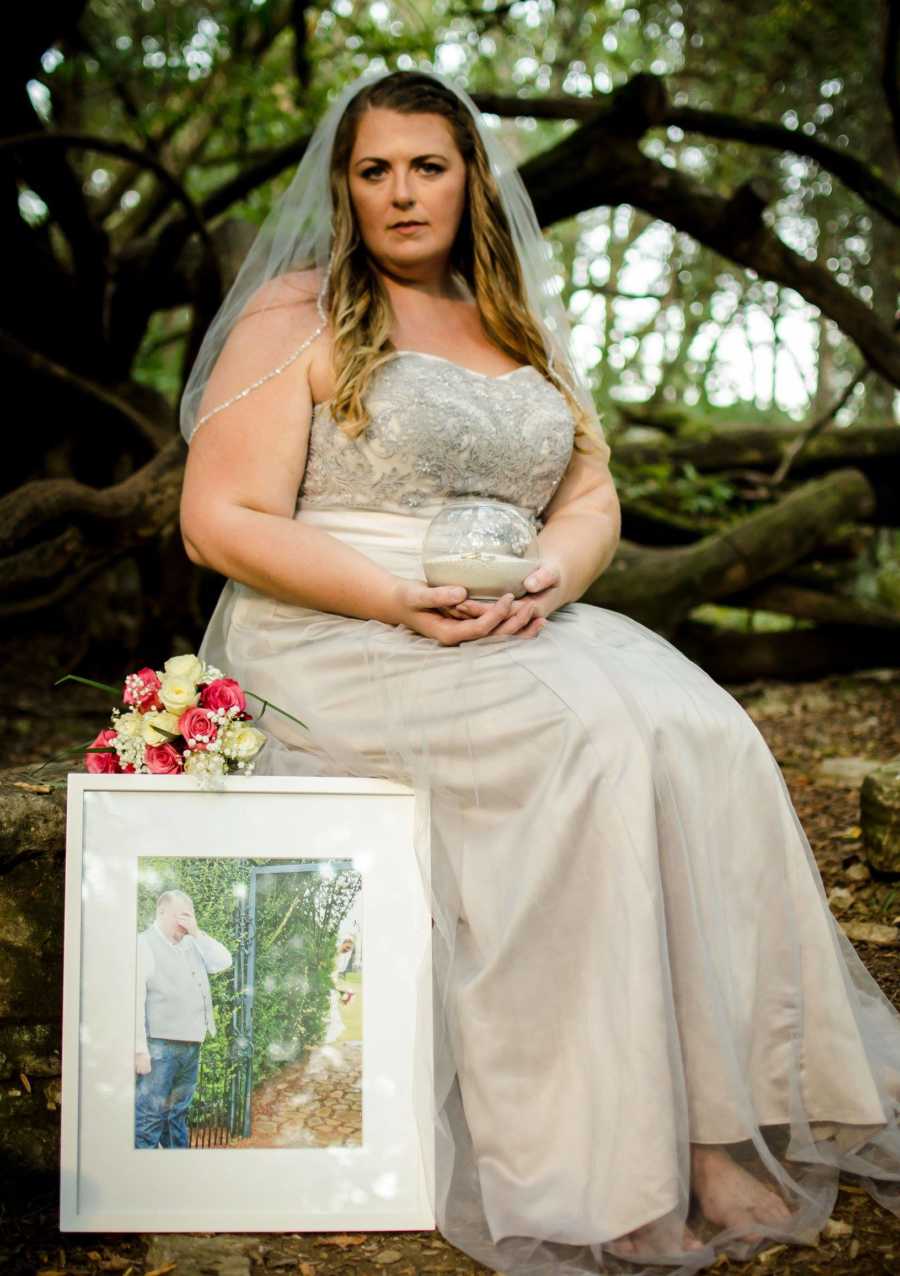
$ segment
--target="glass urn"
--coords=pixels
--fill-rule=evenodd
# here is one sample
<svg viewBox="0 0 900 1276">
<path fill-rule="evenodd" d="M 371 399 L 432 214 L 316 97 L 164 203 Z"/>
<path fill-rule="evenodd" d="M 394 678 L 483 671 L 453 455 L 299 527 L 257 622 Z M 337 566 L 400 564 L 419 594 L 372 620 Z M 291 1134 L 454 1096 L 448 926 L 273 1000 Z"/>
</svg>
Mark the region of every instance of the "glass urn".
<svg viewBox="0 0 900 1276">
<path fill-rule="evenodd" d="M 515 506 L 501 500 L 474 495 L 450 498 L 439 512 L 433 516 L 426 530 L 422 548 L 422 560 L 426 581 L 431 586 L 450 585 L 465 586 L 470 598 L 491 602 L 509 592 L 518 598 L 525 594 L 524 580 L 540 563 L 540 552 L 535 525 Z"/>
</svg>

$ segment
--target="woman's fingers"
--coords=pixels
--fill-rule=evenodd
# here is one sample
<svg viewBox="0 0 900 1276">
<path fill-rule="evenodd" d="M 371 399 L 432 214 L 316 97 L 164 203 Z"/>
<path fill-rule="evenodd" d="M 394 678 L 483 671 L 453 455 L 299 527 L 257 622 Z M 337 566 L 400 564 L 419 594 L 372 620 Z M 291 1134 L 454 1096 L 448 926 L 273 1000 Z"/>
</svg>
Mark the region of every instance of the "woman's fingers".
<svg viewBox="0 0 900 1276">
<path fill-rule="evenodd" d="M 547 621 L 538 610 L 539 602 L 526 595 L 518 599 L 510 592 L 494 601 L 467 599 L 459 603 L 436 605 L 439 596 L 445 597 L 450 587 L 429 589 L 432 608 L 447 620 L 452 621 L 452 626 L 440 633 L 440 640 L 451 645 L 480 638 L 489 634 L 504 635 L 517 634 L 524 637 L 535 637 Z"/>
</svg>

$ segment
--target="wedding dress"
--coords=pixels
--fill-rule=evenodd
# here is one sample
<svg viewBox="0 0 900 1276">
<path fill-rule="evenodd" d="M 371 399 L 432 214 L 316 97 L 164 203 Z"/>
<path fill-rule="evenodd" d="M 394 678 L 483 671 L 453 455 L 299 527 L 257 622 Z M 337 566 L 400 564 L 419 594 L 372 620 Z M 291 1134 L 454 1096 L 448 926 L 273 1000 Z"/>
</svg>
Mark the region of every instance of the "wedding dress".
<svg viewBox="0 0 900 1276">
<path fill-rule="evenodd" d="M 696 1271 L 725 1251 L 744 1258 L 759 1245 L 741 1238 L 750 1229 L 766 1243 L 807 1237 L 829 1218 L 842 1170 L 900 1216 L 900 1019 L 831 916 L 812 854 L 777 764 L 755 724 L 735 699 L 668 641 L 628 616 L 581 602 L 558 607 L 535 638 L 496 634 L 448 647 L 407 628 L 289 605 L 229 579 L 203 637 L 200 656 L 306 722 L 307 730 L 270 710 L 260 723 L 270 736 L 257 762 L 257 773 L 375 776 L 411 785 L 416 793 L 416 850 L 433 914 L 434 1022 L 419 1027 L 434 1034 L 437 1223 L 447 1240 L 502 1273 Z M 327 402 L 316 404 L 295 518 L 341 539 L 402 578 L 424 580 L 420 555 L 427 522 L 450 496 L 476 493 L 513 503 L 536 528 L 571 454 L 574 424 L 564 397 L 532 366 L 491 377 L 433 355 L 401 349 L 377 371 L 366 397 L 373 421 L 357 440 L 336 429 Z M 781 1195 L 793 1213 L 786 1222 L 725 1227 L 699 1214 L 690 1190 L 689 1142 L 723 1145 L 750 1172 Z M 651 1222 L 638 1255 L 617 1256 L 614 1240 Z M 684 1253 L 681 1227 L 688 1213 L 704 1250 Z"/>
</svg>

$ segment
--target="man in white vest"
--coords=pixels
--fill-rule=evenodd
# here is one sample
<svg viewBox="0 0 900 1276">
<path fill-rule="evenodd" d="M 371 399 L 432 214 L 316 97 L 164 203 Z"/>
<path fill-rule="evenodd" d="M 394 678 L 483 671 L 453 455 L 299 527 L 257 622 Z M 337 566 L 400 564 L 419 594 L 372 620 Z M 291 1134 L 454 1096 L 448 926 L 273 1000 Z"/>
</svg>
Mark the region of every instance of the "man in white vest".
<svg viewBox="0 0 900 1276">
<path fill-rule="evenodd" d="M 186 1115 L 196 1087 L 201 1042 L 216 1031 L 208 976 L 231 968 L 232 958 L 227 948 L 198 927 L 191 897 L 179 889 L 165 890 L 157 899 L 155 921 L 137 936 L 137 955 L 135 1058 L 135 1147 L 187 1148 L 190 1142 Z"/>
</svg>

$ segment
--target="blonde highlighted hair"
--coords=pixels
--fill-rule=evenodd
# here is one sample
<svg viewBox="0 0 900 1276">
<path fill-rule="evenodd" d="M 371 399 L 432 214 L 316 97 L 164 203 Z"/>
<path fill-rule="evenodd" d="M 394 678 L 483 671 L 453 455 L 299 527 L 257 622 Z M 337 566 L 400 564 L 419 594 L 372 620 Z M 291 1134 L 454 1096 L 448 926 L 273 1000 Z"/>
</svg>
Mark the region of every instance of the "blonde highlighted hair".
<svg viewBox="0 0 900 1276">
<path fill-rule="evenodd" d="M 360 90 L 351 100 L 339 123 L 332 155 L 331 182 L 334 212 L 332 254 L 327 308 L 333 334 L 332 345 L 337 378 L 329 412 L 351 438 L 363 432 L 369 420 L 363 400 L 371 375 L 395 351 L 389 336 L 393 321 L 389 299 L 370 263 L 360 237 L 350 199 L 347 172 L 361 114 L 373 107 L 386 108 L 402 113 L 435 113 L 446 118 L 467 168 L 467 201 L 450 257 L 451 266 L 459 273 L 476 301 L 484 329 L 493 344 L 520 363 L 532 364 L 565 396 L 575 419 L 575 446 L 581 452 L 607 451 L 598 437 L 591 417 L 549 363 L 541 332 L 527 303 L 525 286 L 506 215 L 475 123 L 465 104 L 438 81 L 418 71 L 397 71 Z"/>
<path fill-rule="evenodd" d="M 525 283 L 507 217 L 478 130 L 466 105 L 450 90 L 426 73 L 396 70 L 360 90 L 349 102 L 338 124 L 332 152 L 330 178 L 333 206 L 332 243 L 324 308 L 332 335 L 331 348 L 337 383 L 328 406 L 333 421 L 349 438 L 359 437 L 371 421 L 364 400 L 372 375 L 397 352 L 390 337 L 394 319 L 389 297 L 374 269 L 360 234 L 349 191 L 349 163 L 361 116 L 372 107 L 386 108 L 405 114 L 434 113 L 446 118 L 467 170 L 466 203 L 450 255 L 450 264 L 474 298 L 489 340 L 519 363 L 532 365 L 564 396 L 575 421 L 574 448 L 583 455 L 605 463 L 610 451 L 596 422 L 549 361 L 541 330 L 528 304 Z M 310 303 L 320 291 L 321 271 L 298 266 L 297 270 L 280 280 Z M 254 305 L 248 313 L 260 313 Z"/>
</svg>

